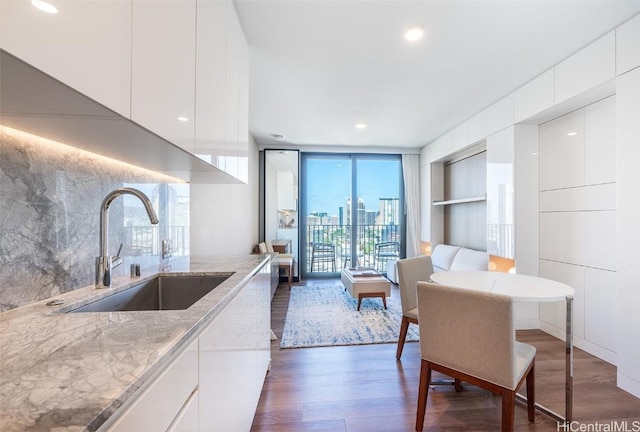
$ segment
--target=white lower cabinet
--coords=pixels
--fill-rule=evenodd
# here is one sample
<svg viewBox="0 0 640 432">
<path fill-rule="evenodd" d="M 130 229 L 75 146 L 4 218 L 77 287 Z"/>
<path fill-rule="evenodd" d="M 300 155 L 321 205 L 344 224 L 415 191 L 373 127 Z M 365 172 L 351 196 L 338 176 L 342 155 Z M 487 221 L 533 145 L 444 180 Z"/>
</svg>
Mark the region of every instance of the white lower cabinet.
<svg viewBox="0 0 640 432">
<path fill-rule="evenodd" d="M 199 404 L 200 430 L 211 432 L 245 432 L 250 430 L 269 362 L 269 352 L 270 266 L 266 264 L 253 279 L 229 304 L 201 334 L 199 360 L 200 398 Z"/>
<path fill-rule="evenodd" d="M 106 429 L 110 432 L 155 431 L 165 431 L 178 422 L 177 418 L 190 408 L 186 405 L 193 400 L 192 395 L 197 392 L 198 384 L 198 342 L 194 341 L 164 370 L 117 420 L 110 428 Z M 196 430 L 177 427 L 173 430 L 179 431 Z"/>
<path fill-rule="evenodd" d="M 190 344 L 143 392 L 122 414 L 115 413 L 116 420 L 100 429 L 109 432 L 163 431 L 172 432 L 249 432 L 270 361 L 270 293 L 271 263 L 266 263 L 251 280 L 224 308 L 200 334 L 198 339 Z"/>
</svg>

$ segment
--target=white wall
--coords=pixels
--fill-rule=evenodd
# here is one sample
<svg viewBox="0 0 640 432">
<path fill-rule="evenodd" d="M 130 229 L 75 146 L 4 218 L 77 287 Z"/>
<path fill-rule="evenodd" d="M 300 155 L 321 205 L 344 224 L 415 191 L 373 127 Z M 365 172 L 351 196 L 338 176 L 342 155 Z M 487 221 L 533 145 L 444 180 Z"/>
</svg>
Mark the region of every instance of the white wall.
<svg viewBox="0 0 640 432">
<path fill-rule="evenodd" d="M 191 255 L 245 255 L 250 254 L 258 239 L 258 193 L 259 189 L 258 168 L 258 150 L 257 145 L 252 138 L 249 144 L 248 158 L 249 162 L 249 180 L 247 184 L 234 185 L 202 184 L 191 184 Z"/>
</svg>

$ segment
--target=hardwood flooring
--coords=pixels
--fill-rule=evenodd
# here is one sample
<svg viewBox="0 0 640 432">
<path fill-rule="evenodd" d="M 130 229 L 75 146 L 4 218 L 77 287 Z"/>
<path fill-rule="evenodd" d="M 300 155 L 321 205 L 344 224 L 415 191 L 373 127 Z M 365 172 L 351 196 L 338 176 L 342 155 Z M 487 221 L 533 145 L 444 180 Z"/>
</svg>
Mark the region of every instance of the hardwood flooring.
<svg viewBox="0 0 640 432">
<path fill-rule="evenodd" d="M 278 340 L 272 342 L 272 369 L 267 375 L 252 428 L 253 432 L 404 432 L 414 431 L 420 361 L 419 343 L 406 343 L 401 361 L 395 359 L 396 344 L 389 344 L 291 349 L 280 349 Z M 612 423 L 626 420 L 628 431 L 640 431 L 640 400 L 615 386 L 617 368 L 579 349 L 574 350 L 574 416 L 575 426 L 598 423 L 611 428 L 590 430 L 613 430 Z M 457 394 L 451 386 L 434 386 L 429 395 L 424 431 L 499 431 L 501 422 L 501 402 L 499 397 L 465 383 L 463 392 Z M 518 331 L 517 339 L 537 347 L 536 370 L 536 398 L 538 402 L 559 413 L 564 413 L 564 343 L 541 330 Z M 528 423 L 525 404 L 516 403 L 515 431 L 563 431 L 552 418 L 537 410 L 535 423 Z M 289 290 L 286 284 L 280 284 L 272 303 L 272 328 L 277 337 L 281 336 L 289 298 Z M 302 285 L 336 284 L 334 279 L 303 281 Z M 392 286 L 392 296 L 399 296 L 397 286 Z"/>
</svg>

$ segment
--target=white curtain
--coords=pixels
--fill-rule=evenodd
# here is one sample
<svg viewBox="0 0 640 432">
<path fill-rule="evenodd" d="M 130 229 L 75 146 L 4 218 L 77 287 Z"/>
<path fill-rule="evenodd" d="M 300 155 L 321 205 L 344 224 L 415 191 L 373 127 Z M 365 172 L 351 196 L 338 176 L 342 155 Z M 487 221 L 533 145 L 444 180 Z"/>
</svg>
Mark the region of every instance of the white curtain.
<svg viewBox="0 0 640 432">
<path fill-rule="evenodd" d="M 420 255 L 420 197 L 420 156 L 416 154 L 402 154 L 402 161 L 403 175 L 405 194 L 406 222 L 407 227 L 406 232 L 406 257 L 414 257 Z"/>
</svg>

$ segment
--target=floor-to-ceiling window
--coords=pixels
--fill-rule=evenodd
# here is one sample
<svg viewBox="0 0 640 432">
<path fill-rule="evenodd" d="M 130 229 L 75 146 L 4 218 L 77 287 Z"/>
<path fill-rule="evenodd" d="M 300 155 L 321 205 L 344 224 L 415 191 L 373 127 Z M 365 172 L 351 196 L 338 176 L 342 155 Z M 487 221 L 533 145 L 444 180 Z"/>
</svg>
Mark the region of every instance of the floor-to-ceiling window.
<svg viewBox="0 0 640 432">
<path fill-rule="evenodd" d="M 363 266 L 386 272 L 386 262 L 404 255 L 404 211 L 401 160 L 399 155 L 339 154 L 326 154 L 304 153 L 302 157 L 301 184 L 301 223 L 303 227 L 301 234 L 301 268 L 303 277 L 326 276 L 336 276 L 344 267 Z"/>
</svg>

